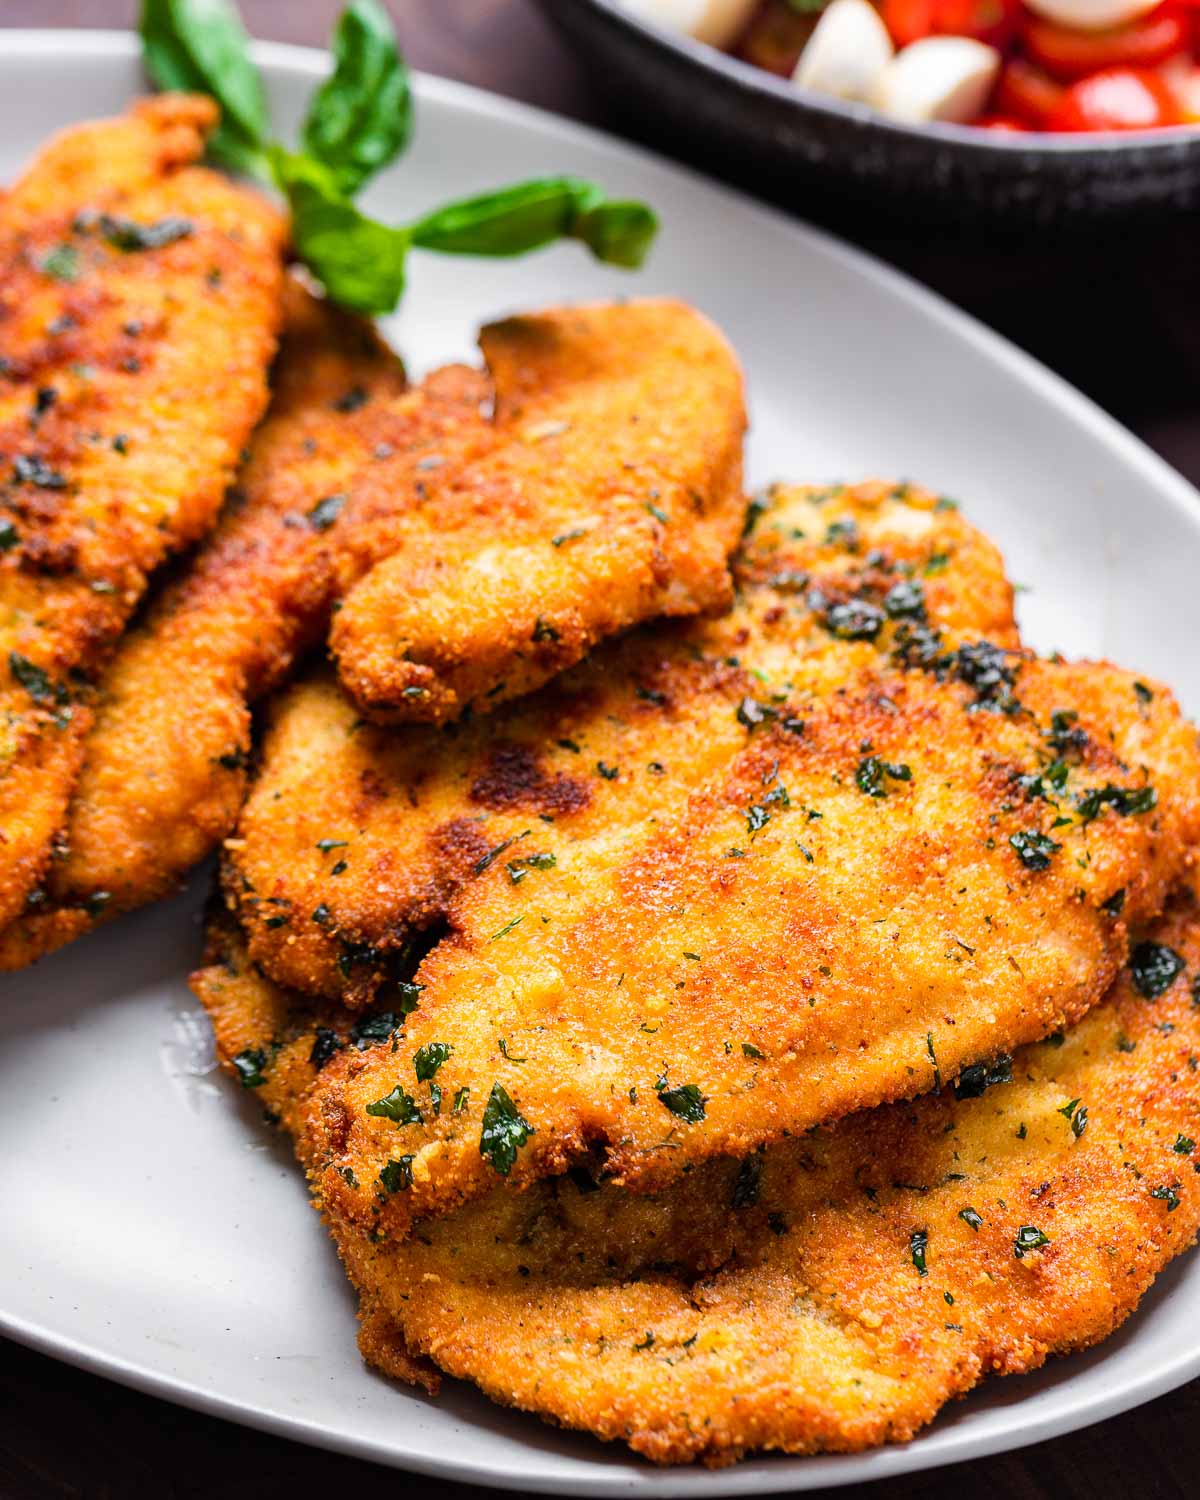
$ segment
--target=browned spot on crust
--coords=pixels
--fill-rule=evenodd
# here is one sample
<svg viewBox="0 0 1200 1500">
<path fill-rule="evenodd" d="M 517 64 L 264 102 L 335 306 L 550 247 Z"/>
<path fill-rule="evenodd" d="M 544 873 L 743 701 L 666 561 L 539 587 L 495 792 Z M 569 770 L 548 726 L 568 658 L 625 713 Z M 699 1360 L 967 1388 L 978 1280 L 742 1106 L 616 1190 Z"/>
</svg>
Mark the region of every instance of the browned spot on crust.
<svg viewBox="0 0 1200 1500">
<path fill-rule="evenodd" d="M 442 861 L 454 871 L 460 872 L 476 863 L 489 852 L 490 845 L 480 823 L 466 818 L 456 818 L 432 830 L 430 841 Z"/>
<path fill-rule="evenodd" d="M 351 1113 L 344 1102 L 341 1092 L 337 1091 L 322 1100 L 320 1106 L 321 1115 L 327 1140 L 333 1153 L 343 1152 L 349 1139 L 350 1131 L 353 1122 Z"/>
<path fill-rule="evenodd" d="M 559 773 L 548 776 L 536 752 L 528 746 L 503 741 L 489 751 L 486 768 L 473 784 L 470 793 L 471 800 L 497 811 L 521 808 L 553 814 L 573 813 L 587 807 L 592 792 L 586 782 Z"/>
<path fill-rule="evenodd" d="M 387 799 L 388 788 L 385 780 L 374 767 L 365 767 L 359 775 L 359 791 L 362 811 L 365 812 L 373 806 Z"/>
<path fill-rule="evenodd" d="M 36 534 L 28 539 L 22 550 L 21 567 L 29 572 L 50 575 L 62 575 L 70 573 L 76 565 L 79 551 L 77 543 L 73 538 L 57 539 L 40 534 Z"/>
</svg>

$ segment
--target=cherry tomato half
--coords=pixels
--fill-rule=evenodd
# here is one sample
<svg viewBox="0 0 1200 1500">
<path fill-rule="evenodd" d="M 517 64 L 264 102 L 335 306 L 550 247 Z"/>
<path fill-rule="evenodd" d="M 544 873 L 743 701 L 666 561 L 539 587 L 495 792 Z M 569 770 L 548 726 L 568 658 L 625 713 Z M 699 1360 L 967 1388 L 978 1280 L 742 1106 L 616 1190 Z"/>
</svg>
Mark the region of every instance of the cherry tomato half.
<svg viewBox="0 0 1200 1500">
<path fill-rule="evenodd" d="M 934 29 L 937 34 L 969 37 L 1006 51 L 1015 38 L 1022 8 L 1020 0 L 934 0 Z"/>
<path fill-rule="evenodd" d="M 882 0 L 882 16 L 897 48 L 932 35 L 952 35 L 969 37 L 1003 49 L 1010 45 L 1016 35 L 1021 0 Z"/>
<path fill-rule="evenodd" d="M 1164 80 L 1153 72 L 1130 68 L 1111 68 L 1096 73 L 1071 85 L 1046 120 L 1047 130 L 1070 132 L 1126 130 L 1155 128 L 1182 123 L 1177 101 Z"/>
<path fill-rule="evenodd" d="M 932 34 L 934 30 L 934 0 L 883 0 L 882 15 L 886 26 L 897 48 L 901 48 Z"/>
<path fill-rule="evenodd" d="M 1189 63 L 1163 70 L 1163 76 L 1176 101 L 1183 123 L 1200 124 L 1200 68 Z"/>
<path fill-rule="evenodd" d="M 1055 77 L 1070 81 L 1104 69 L 1119 67 L 1149 68 L 1185 51 L 1189 43 L 1189 29 L 1184 16 L 1170 10 L 1161 10 L 1146 18 L 1106 30 L 1089 32 L 1072 29 L 1030 16 L 1023 27 L 1024 47 L 1030 58 Z"/>
<path fill-rule="evenodd" d="M 1062 86 L 1036 66 L 1019 58 L 1013 58 L 1004 65 L 994 95 L 993 108 L 1002 114 L 1015 117 L 1034 129 L 1042 129 L 1051 113 L 1059 107 L 1065 91 Z"/>
</svg>

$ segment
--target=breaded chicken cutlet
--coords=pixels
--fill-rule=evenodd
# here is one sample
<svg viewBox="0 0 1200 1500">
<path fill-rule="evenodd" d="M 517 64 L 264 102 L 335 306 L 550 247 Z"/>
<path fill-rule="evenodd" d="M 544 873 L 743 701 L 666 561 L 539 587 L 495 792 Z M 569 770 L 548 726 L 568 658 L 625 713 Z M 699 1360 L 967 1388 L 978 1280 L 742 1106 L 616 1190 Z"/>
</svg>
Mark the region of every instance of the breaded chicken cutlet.
<svg viewBox="0 0 1200 1500">
<path fill-rule="evenodd" d="M 19 915 L 45 869 L 83 753 L 88 683 L 140 599 L 150 572 L 173 550 L 195 539 L 211 522 L 268 395 L 266 380 L 280 314 L 285 221 L 263 198 L 196 164 L 217 111 L 207 99 L 168 95 L 138 104 L 124 117 L 74 127 L 52 140 L 0 201 L 0 590 L 4 623 L 0 635 L 0 925 Z"/>
<path fill-rule="evenodd" d="M 603 836 L 617 819 L 627 827 L 653 822 L 775 723 L 794 736 L 801 727 L 784 710 L 798 683 L 832 694 L 857 671 L 889 659 L 879 648 L 902 645 L 905 654 L 937 640 L 943 650 L 984 639 L 1003 654 L 1020 647 L 1011 592 L 998 551 L 957 511 L 916 490 L 867 485 L 837 493 L 785 488 L 753 507 L 750 536 L 733 564 L 743 590 L 733 614 L 694 625 L 661 625 L 609 646 L 551 687 L 488 717 L 433 733 L 424 729 L 377 730 L 363 722 L 328 674 L 301 684 L 273 704 L 262 762 L 228 867 L 228 891 L 250 933 L 252 955 L 280 982 L 362 1004 L 424 929 L 445 915 L 462 888 L 497 864 L 515 863 L 511 884 L 534 888 L 517 844 L 505 860 L 491 850 L 535 820 L 574 842 Z"/>
<path fill-rule="evenodd" d="M 581 658 L 596 642 L 655 616 L 687 615 L 727 605 L 730 586 L 725 560 L 736 544 L 744 515 L 742 442 L 746 419 L 740 369 L 723 335 L 694 310 L 678 302 L 650 300 L 569 308 L 511 318 L 485 329 L 480 342 L 497 386 L 497 418 L 507 429 L 506 439 L 475 464 L 428 473 L 426 503 L 406 514 L 389 555 L 350 590 L 333 624 L 329 642 L 343 681 L 365 714 L 386 721 L 439 723 L 519 697 Z"/>
<path fill-rule="evenodd" d="M 727 1463 L 754 1449 L 840 1452 L 910 1438 L 946 1404 L 992 1374 L 1020 1373 L 1104 1338 L 1130 1314 L 1163 1265 L 1193 1242 L 1200 1224 L 1200 913 L 1192 884 L 1133 949 L 1132 960 L 1103 1002 L 1066 1034 L 1002 1057 L 909 1104 L 887 1106 L 738 1159 L 710 1160 L 657 1195 L 631 1195 L 580 1170 L 516 1192 L 506 1185 L 400 1241 L 329 1214 L 340 1252 L 360 1296 L 364 1357 L 386 1373 L 436 1389 L 437 1369 L 475 1382 L 493 1399 L 630 1446 L 653 1461 Z M 416 1072 L 419 1106 L 454 1108 L 445 1054 L 418 1050 L 393 1015 L 361 1014 L 281 990 L 257 973 L 227 917 L 214 927 L 208 965 L 192 981 L 214 1024 L 221 1059 L 295 1139 L 319 1206 L 328 1180 L 324 1118 L 342 1107 L 330 1071 L 382 1059 Z M 372 1180 L 341 1166 L 380 1206 L 403 1191 L 411 1165 L 398 1156 Z"/>
<path fill-rule="evenodd" d="M 285 333 L 274 371 L 271 409 L 251 440 L 248 457 L 215 532 L 121 642 L 99 685 L 95 716 L 64 831 L 65 853 L 48 872 L 43 901 L 0 934 L 0 968 L 19 968 L 104 919 L 164 895 L 231 830 L 244 794 L 250 751 L 250 705 L 286 677 L 298 654 L 317 643 L 327 624 L 336 578 L 335 560 L 354 474 L 367 463 L 386 470 L 395 506 L 403 505 L 427 455 L 490 441 L 481 406 L 491 401 L 491 385 L 478 370 L 449 366 L 410 392 L 400 363 L 367 324 L 315 298 L 289 279 Z M 379 530 L 383 516 L 356 517 L 356 547 L 367 550 L 366 529 Z"/>
<path fill-rule="evenodd" d="M 289 327 L 276 368 L 276 395 L 218 531 L 123 642 L 101 684 L 97 714 L 57 861 L 37 906 L 0 934 L 0 968 L 18 968 L 120 912 L 164 894 L 230 830 L 243 794 L 249 750 L 249 705 L 284 679 L 299 653 L 322 637 L 333 605 L 365 572 L 444 518 L 448 488 L 459 497 L 454 547 L 461 558 L 484 557 L 517 524 L 557 525 L 542 499 L 563 489 L 553 412 L 568 414 L 576 441 L 600 452 L 612 413 L 658 377 L 688 387 L 697 406 L 712 398 L 721 373 L 736 387 L 736 367 L 705 322 L 677 305 L 596 306 L 506 322 L 484 330 L 481 341 L 488 369 L 448 366 L 406 391 L 400 366 L 366 324 L 312 298 L 293 281 L 288 289 Z M 722 459 L 718 474 L 680 462 L 705 517 L 692 519 L 657 561 L 657 580 L 681 611 L 726 594 L 726 556 L 740 521 L 740 407 L 713 420 Z M 578 647 L 543 625 L 530 641 L 513 642 L 512 672 L 546 674 Z M 612 587 L 638 589 L 643 557 L 609 532 L 606 542 Z M 655 464 L 662 431 L 646 423 L 619 447 L 621 465 Z M 709 369 L 676 372 L 671 330 L 684 349 L 710 348 Z M 506 474 L 520 458 L 522 488 L 504 493 L 488 465 L 495 451 Z M 577 499 L 605 500 L 598 471 L 571 491 Z M 580 572 L 573 606 L 586 612 L 589 578 Z M 540 608 L 540 586 L 532 576 L 515 584 Z M 467 494 L 480 503 L 469 515 L 461 507 Z M 612 366 L 618 352 L 627 365 L 619 379 Z M 634 333 L 648 336 L 643 350 L 631 348 Z M 493 667 L 508 648 L 494 641 Z"/>
<path fill-rule="evenodd" d="M 369 730 L 329 683 L 303 684 L 280 703 L 223 877 L 255 961 L 276 981 L 361 1004 L 374 995 L 405 1011 L 407 1046 L 445 1051 L 439 1086 L 455 1106 L 432 1110 L 406 1057 L 342 1055 L 325 1076 L 321 1192 L 329 1212 L 347 1225 L 403 1237 L 414 1221 L 488 1192 L 498 1173 L 523 1183 L 582 1163 L 646 1192 L 715 1156 L 739 1154 L 864 1107 L 920 1093 L 991 1056 L 1076 1021 L 1105 992 L 1127 952 L 1127 929 L 1156 917 L 1200 833 L 1197 737 L 1167 692 L 1108 665 L 1041 661 L 1015 647 L 1010 593 L 994 549 L 958 516 L 921 492 L 867 486 L 855 491 L 779 490 L 738 557 L 739 598 L 729 616 L 634 636 L 601 652 L 537 697 L 454 733 Z M 412 1181 L 380 1206 L 371 1184 L 390 1161 L 406 1160 Z M 413 972 L 412 950 L 433 947 Z"/>
</svg>

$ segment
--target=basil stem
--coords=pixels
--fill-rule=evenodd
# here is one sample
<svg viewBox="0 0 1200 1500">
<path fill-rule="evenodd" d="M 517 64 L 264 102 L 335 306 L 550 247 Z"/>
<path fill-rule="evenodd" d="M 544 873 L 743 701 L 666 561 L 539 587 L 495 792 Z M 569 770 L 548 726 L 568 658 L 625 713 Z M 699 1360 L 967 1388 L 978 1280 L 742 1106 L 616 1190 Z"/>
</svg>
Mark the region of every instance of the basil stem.
<svg viewBox="0 0 1200 1500">
<path fill-rule="evenodd" d="M 398 304 L 405 287 L 405 265 L 409 242 L 406 232 L 388 227 L 362 214 L 349 200 L 339 195 L 329 171 L 311 158 L 274 147 L 269 156 L 276 181 L 287 196 L 293 217 L 292 236 L 298 254 L 323 284 L 329 296 L 344 307 L 366 314 L 390 311 Z"/>
</svg>

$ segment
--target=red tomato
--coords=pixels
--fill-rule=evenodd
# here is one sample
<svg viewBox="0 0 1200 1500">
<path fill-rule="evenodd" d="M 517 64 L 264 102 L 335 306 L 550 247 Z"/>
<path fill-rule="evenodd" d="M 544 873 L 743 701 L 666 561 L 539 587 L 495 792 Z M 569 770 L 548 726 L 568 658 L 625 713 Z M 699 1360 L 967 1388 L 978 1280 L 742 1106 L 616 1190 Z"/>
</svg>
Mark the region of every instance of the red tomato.
<svg viewBox="0 0 1200 1500">
<path fill-rule="evenodd" d="M 1059 79 L 1074 80 L 1104 69 L 1116 67 L 1151 67 L 1185 51 L 1189 43 L 1188 24 L 1181 15 L 1170 10 L 1161 10 L 1145 18 L 1103 31 L 1078 31 L 1031 16 L 1024 22 L 1023 37 L 1025 50 L 1034 61 Z"/>
<path fill-rule="evenodd" d="M 897 48 L 931 35 L 954 35 L 970 37 L 1000 48 L 1006 48 L 1016 35 L 1021 0 L 882 0 L 882 17 Z"/>
<path fill-rule="evenodd" d="M 1035 66 L 1019 58 L 1013 58 L 1004 65 L 994 95 L 993 106 L 1000 113 L 1017 118 L 1033 129 L 1043 129 L 1048 116 L 1060 105 L 1065 91 L 1062 86 Z"/>
<path fill-rule="evenodd" d="M 1030 127 L 1014 117 L 1000 115 L 986 115 L 973 122 L 979 127 L 999 133 L 1027 133 Z"/>
<path fill-rule="evenodd" d="M 1182 123 L 1177 101 L 1163 79 L 1153 72 L 1130 68 L 1111 68 L 1096 73 L 1071 85 L 1045 122 L 1048 130 L 1070 132 L 1126 130 L 1155 128 Z"/>
<path fill-rule="evenodd" d="M 932 34 L 934 30 L 934 0 L 883 0 L 882 16 L 894 43 L 899 48 Z"/>
<path fill-rule="evenodd" d="M 975 39 L 1006 51 L 1016 36 L 1021 10 L 1020 0 L 934 0 L 934 31 L 939 34 L 963 36 Z"/>
<path fill-rule="evenodd" d="M 1163 75 L 1175 98 L 1183 123 L 1200 124 L 1200 67 L 1186 65 L 1164 71 Z"/>
</svg>

